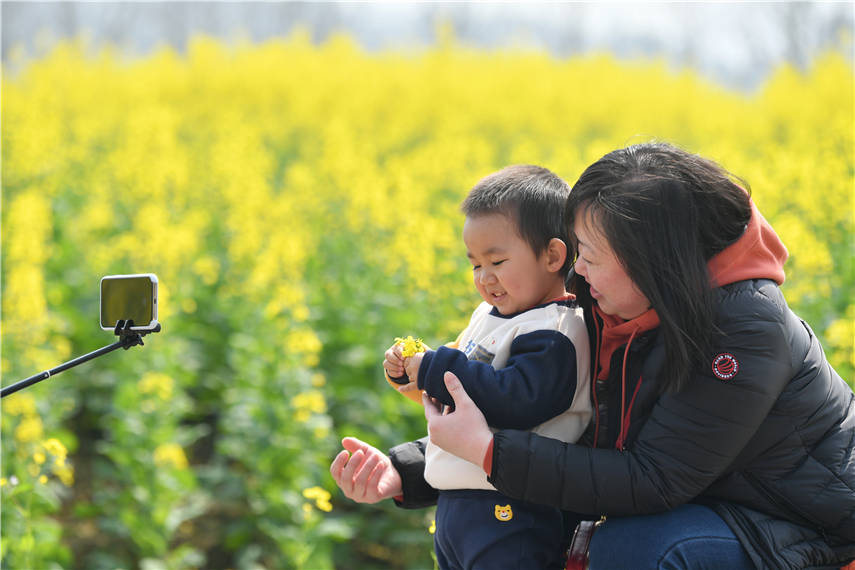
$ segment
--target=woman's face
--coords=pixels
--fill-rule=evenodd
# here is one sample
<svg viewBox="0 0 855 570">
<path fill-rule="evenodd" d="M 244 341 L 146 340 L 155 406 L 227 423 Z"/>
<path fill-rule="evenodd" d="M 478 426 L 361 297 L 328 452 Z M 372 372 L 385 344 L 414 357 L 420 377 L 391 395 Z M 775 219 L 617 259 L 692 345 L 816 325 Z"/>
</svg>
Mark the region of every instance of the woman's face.
<svg viewBox="0 0 855 570">
<path fill-rule="evenodd" d="M 650 308 L 650 301 L 640 292 L 619 261 L 602 232 L 596 219 L 589 215 L 585 209 L 581 209 L 576 214 L 573 228 L 578 246 L 578 256 L 575 263 L 575 271 L 586 280 L 590 287 L 590 293 L 603 312 L 628 320 L 638 316 Z"/>
</svg>

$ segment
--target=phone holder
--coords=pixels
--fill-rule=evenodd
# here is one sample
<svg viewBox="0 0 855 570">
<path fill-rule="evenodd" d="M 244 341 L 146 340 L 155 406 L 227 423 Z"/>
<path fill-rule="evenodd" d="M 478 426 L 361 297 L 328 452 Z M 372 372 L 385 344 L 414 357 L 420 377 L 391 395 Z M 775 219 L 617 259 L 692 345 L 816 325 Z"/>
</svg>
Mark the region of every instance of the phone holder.
<svg viewBox="0 0 855 570">
<path fill-rule="evenodd" d="M 119 348 L 128 349 L 137 345 L 144 345 L 142 338 L 145 334 L 160 332 L 161 328 L 160 322 L 151 330 L 132 330 L 134 320 L 118 320 L 113 334 L 119 336 L 119 340 L 109 345 L 69 361 L 58 366 L 35 375 L 4 388 L 0 389 L 0 398 L 5 397 L 26 387 L 46 379 L 61 372 Z"/>
<path fill-rule="evenodd" d="M 120 337 L 120 342 L 125 350 L 137 345 L 144 345 L 142 338 L 145 334 L 160 332 L 161 326 L 159 322 L 154 329 L 141 331 L 132 329 L 134 323 L 131 319 L 126 321 L 122 320 L 117 321 L 116 327 L 114 329 L 114 334 Z"/>
</svg>

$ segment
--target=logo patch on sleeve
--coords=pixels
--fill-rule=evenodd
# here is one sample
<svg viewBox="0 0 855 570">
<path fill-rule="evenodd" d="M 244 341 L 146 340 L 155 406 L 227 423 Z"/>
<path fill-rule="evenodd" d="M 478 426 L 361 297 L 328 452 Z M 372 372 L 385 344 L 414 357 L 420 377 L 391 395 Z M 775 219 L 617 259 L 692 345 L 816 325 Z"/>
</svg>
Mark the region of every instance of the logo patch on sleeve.
<svg viewBox="0 0 855 570">
<path fill-rule="evenodd" d="M 739 364 L 736 358 L 731 353 L 720 353 L 712 360 L 712 370 L 716 377 L 722 380 L 730 380 L 739 372 Z"/>
</svg>

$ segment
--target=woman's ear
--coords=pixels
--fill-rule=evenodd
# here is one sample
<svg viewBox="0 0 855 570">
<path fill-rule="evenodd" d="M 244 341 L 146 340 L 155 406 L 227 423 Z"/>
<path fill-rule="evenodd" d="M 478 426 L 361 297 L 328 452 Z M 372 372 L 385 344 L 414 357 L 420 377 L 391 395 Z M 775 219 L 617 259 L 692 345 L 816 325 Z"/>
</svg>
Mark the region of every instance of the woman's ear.
<svg viewBox="0 0 855 570">
<path fill-rule="evenodd" d="M 547 265 L 547 270 L 554 272 L 560 271 L 564 265 L 567 255 L 567 246 L 565 242 L 558 238 L 552 238 L 548 244 L 545 252 Z"/>
</svg>

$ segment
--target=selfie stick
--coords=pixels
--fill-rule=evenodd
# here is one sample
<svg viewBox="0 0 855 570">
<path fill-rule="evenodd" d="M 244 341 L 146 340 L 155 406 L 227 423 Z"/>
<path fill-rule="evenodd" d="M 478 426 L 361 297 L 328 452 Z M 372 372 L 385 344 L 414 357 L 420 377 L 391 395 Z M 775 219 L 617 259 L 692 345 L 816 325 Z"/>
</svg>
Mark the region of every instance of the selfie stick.
<svg viewBox="0 0 855 570">
<path fill-rule="evenodd" d="M 61 372 L 97 357 L 108 353 L 119 348 L 127 349 L 137 345 L 144 345 L 142 338 L 143 335 L 160 331 L 162 326 L 158 323 L 152 331 L 141 331 L 131 330 L 134 320 L 119 320 L 114 330 L 115 334 L 120 337 L 119 341 L 64 363 L 56 367 L 13 384 L 0 390 L 0 398 L 5 397 L 26 387 L 46 379 Z"/>
</svg>

